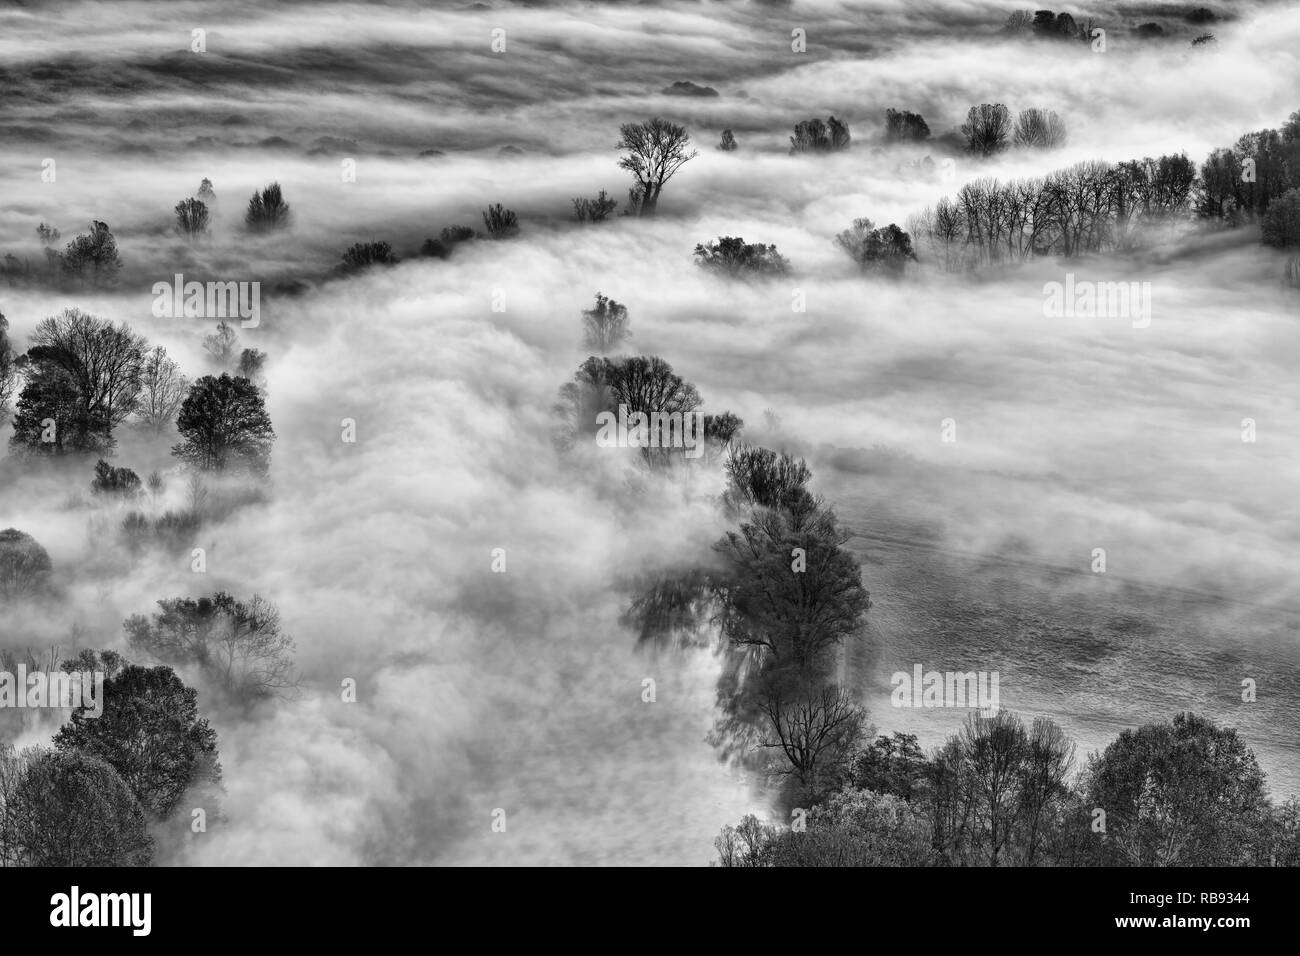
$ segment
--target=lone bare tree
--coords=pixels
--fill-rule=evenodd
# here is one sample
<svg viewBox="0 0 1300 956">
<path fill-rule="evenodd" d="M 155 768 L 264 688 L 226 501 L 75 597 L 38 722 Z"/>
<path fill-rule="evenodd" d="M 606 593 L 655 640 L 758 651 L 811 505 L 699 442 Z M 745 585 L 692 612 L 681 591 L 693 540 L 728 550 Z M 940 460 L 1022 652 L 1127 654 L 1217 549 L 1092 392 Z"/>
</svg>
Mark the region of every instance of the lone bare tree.
<svg viewBox="0 0 1300 956">
<path fill-rule="evenodd" d="M 169 358 L 165 347 L 157 346 L 144 357 L 141 379 L 141 389 L 135 411 L 140 426 L 158 435 L 172 423 L 189 389 L 189 382 L 181 373 L 178 364 Z"/>
<path fill-rule="evenodd" d="M 621 138 L 615 148 L 628 151 L 628 155 L 621 156 L 618 165 L 632 173 L 637 185 L 634 191 L 639 197 L 640 217 L 653 217 L 662 188 L 684 163 L 697 156 L 699 151 L 691 149 L 689 136 L 685 128 L 659 118 L 653 118 L 642 123 L 623 124 L 620 128 Z"/>
</svg>

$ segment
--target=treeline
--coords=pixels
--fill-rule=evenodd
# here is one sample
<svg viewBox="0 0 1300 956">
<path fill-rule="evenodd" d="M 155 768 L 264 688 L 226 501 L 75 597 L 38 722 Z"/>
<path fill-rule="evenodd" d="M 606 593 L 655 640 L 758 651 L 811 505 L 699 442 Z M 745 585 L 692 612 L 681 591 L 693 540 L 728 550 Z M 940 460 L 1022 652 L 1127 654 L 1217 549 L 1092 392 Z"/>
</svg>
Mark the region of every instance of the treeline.
<svg viewBox="0 0 1300 956">
<path fill-rule="evenodd" d="M 791 813 L 790 826 L 765 825 L 751 814 L 716 838 L 717 865 L 745 867 L 822 866 L 1300 866 L 1300 805 L 1293 796 L 1278 807 L 1269 800 L 1256 758 L 1234 730 L 1189 713 L 1123 732 L 1075 773 L 1074 746 L 1052 720 L 1038 717 L 1028 725 L 1008 710 L 989 717 L 972 716 L 961 731 L 927 757 L 912 734 L 883 735 L 851 757 L 831 794 Z"/>
<path fill-rule="evenodd" d="M 1192 205 L 1195 166 L 1184 154 L 1112 164 L 1097 161 L 1083 162 L 1045 176 L 1001 182 L 987 177 L 965 184 L 952 200 L 946 197 L 908 221 L 908 229 L 926 257 L 952 272 L 1044 255 L 1075 256 L 1131 247 L 1148 228 L 1186 217 Z"/>
<path fill-rule="evenodd" d="M 1132 249 L 1162 227 L 1197 220 L 1231 227 L 1250 222 L 1259 222 L 1264 242 L 1281 249 L 1300 247 L 1300 110 L 1279 129 L 1268 129 L 1244 135 L 1233 147 L 1214 151 L 1199 168 L 1183 153 L 1112 164 L 1099 161 L 1085 162 L 1039 177 L 1007 181 L 985 178 L 965 184 L 952 199 L 947 197 L 908 220 L 908 228 L 924 257 L 947 271 L 960 271 L 1047 255 L 1067 257 Z"/>
</svg>

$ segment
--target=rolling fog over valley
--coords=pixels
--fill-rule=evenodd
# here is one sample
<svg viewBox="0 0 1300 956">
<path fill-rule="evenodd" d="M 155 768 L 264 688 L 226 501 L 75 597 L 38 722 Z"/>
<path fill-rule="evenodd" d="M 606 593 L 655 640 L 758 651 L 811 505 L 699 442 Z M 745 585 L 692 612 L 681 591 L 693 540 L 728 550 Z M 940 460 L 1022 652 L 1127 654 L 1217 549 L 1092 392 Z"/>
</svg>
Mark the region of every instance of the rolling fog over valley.
<svg viewBox="0 0 1300 956">
<path fill-rule="evenodd" d="M 946 741 L 990 715 L 962 706 L 896 706 L 893 675 L 921 671 L 998 673 L 1002 714 L 1051 719 L 1077 748 L 1052 818 L 1087 832 L 1089 810 L 1106 806 L 1125 862 L 1153 863 L 1100 772 L 1083 773 L 1122 733 L 1189 713 L 1235 730 L 1263 774 L 1250 813 L 1276 813 L 1300 789 L 1300 7 L 1292 3 L 1072 5 L 1065 40 L 1011 18 L 1017 3 L 27 3 L 0 11 L 0 670 L 53 670 L 86 650 L 109 673 L 105 702 L 127 692 L 107 651 L 140 668 L 171 667 L 219 746 L 220 777 L 194 774 L 154 803 L 137 799 L 152 863 L 189 865 L 729 865 L 724 835 L 748 816 L 787 829 L 792 812 L 884 795 L 867 748 L 879 735 L 909 734 L 937 767 Z M 986 239 L 970 218 L 939 239 L 945 205 L 967 184 L 1051 182 L 1058 170 L 1186 157 L 1182 198 L 1084 234 L 1076 219 Z M 121 412 L 78 398 L 73 309 L 144 338 L 132 348 L 147 377 L 157 345 L 186 382 L 153 427 L 138 404 Z M 888 791 L 890 841 L 917 826 L 917 846 L 952 865 L 1041 864 L 1049 851 L 977 837 L 944 846 L 910 790 Z M 114 759 L 73 709 L 0 712 L 0 756 L 29 748 Z M 645 412 L 703 413 L 701 447 L 607 447 L 592 416 L 637 404 Z M 1277 130 L 1255 182 L 1271 204 L 1222 200 L 1203 163 L 1251 132 Z M 665 120 L 690 136 L 660 194 L 632 196 L 636 128 Z M 1051 113 L 1066 132 L 1043 142 L 974 148 L 976 107 Z M 258 283 L 257 313 L 172 315 L 174 282 Z M 1122 308 L 1051 311 L 1052 287 L 1126 285 Z M 828 721 L 834 748 L 791 755 L 801 700 Z M 1295 827 L 1263 848 L 1222 823 L 1222 843 L 1295 863 Z M 1049 842 L 1054 865 L 1113 864 L 1063 837 Z M 908 111 L 926 124 L 925 136 L 890 132 L 886 110 Z M 574 197 L 619 204 L 597 221 L 577 221 Z M 917 864 L 911 843 L 857 865 Z M 157 603 L 230 595 L 231 609 Z M 1159 863 L 1244 865 L 1245 860 L 1161 856 Z M 209 808 L 206 831 L 191 826 L 193 808 Z"/>
</svg>

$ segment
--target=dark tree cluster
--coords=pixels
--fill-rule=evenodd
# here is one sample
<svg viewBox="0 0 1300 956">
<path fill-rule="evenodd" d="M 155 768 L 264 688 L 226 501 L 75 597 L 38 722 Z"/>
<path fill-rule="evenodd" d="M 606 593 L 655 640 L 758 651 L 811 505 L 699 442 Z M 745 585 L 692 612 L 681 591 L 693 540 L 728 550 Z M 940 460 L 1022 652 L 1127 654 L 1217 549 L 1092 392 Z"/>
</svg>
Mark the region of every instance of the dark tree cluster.
<svg viewBox="0 0 1300 956">
<path fill-rule="evenodd" d="M 721 237 L 706 244 L 697 244 L 694 253 L 696 264 L 707 272 L 733 279 L 742 278 L 774 278 L 789 275 L 790 263 L 772 244 L 746 243 L 742 237 Z"/>
<path fill-rule="evenodd" d="M 811 153 L 822 154 L 847 150 L 850 144 L 851 136 L 848 125 L 831 115 L 826 122 L 816 118 L 797 123 L 794 128 L 794 134 L 791 138 L 791 155 Z"/>
<path fill-rule="evenodd" d="M 837 245 L 853 258 L 863 272 L 897 277 L 902 275 L 908 262 L 917 260 L 911 238 L 908 233 L 892 223 L 882 228 L 876 228 L 870 219 L 861 218 L 855 220 L 851 228 L 840 233 L 836 238 Z"/>
<path fill-rule="evenodd" d="M 53 749 L 34 747 L 16 753 L 12 747 L 0 748 L 0 866 L 149 866 L 155 849 L 154 828 L 180 817 L 188 830 L 192 807 L 202 809 L 209 819 L 219 819 L 221 776 L 216 733 L 198 711 L 197 691 L 186 686 L 170 668 L 133 666 L 114 653 L 85 651 L 62 665 L 67 672 L 103 672 L 102 713 L 94 716 L 86 706 L 79 708 L 53 738 Z"/>
<path fill-rule="evenodd" d="M 922 142 L 930 137 L 930 128 L 921 115 L 905 110 L 896 110 L 891 108 L 886 110 L 885 129 L 885 138 L 887 142 Z"/>
<path fill-rule="evenodd" d="M 1273 202 L 1291 190 L 1300 188 L 1300 111 L 1296 111 L 1280 129 L 1265 129 L 1243 135 L 1232 147 L 1214 150 L 1201 165 L 1197 193 L 1196 212 L 1201 218 L 1233 225 L 1262 220 Z"/>
</svg>

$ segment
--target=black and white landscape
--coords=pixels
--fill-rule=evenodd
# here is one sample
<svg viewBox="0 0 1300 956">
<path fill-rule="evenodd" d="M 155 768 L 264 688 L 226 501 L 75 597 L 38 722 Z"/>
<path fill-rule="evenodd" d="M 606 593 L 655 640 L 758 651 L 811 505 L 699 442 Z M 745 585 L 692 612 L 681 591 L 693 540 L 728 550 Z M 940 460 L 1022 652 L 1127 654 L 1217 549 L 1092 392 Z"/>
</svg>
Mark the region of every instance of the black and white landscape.
<svg viewBox="0 0 1300 956">
<path fill-rule="evenodd" d="M 0 865 L 1290 866 L 1300 862 L 1300 383 L 1300 4 L 1138 2 L 1027 9 L 1012 0 L 712 2 L 27 2 L 0 10 Z"/>
</svg>

